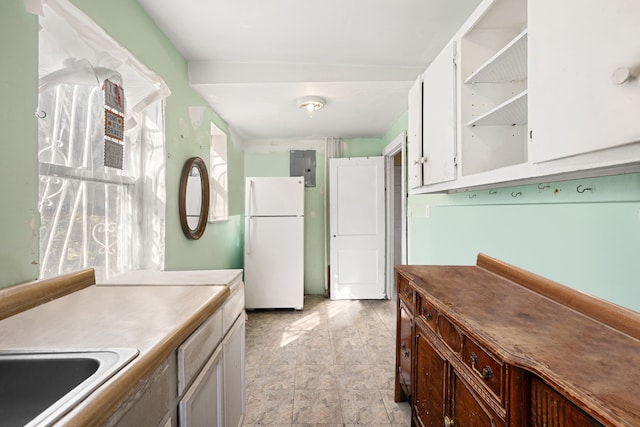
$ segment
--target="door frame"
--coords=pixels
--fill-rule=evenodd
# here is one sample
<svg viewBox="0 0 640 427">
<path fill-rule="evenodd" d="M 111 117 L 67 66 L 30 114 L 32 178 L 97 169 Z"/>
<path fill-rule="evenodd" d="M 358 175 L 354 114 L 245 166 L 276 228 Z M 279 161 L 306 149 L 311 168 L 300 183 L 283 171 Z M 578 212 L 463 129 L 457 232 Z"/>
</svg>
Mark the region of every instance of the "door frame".
<svg viewBox="0 0 640 427">
<path fill-rule="evenodd" d="M 395 209 L 393 209 L 393 204 L 395 188 L 395 183 L 393 170 L 394 166 L 394 158 L 398 153 L 402 153 L 401 178 L 401 260 L 402 264 L 406 264 L 407 260 L 407 229 L 406 202 L 407 198 L 406 181 L 407 183 L 406 148 L 407 132 L 404 131 L 399 134 L 383 149 L 382 153 L 385 159 L 385 163 L 386 211 L 386 265 L 385 269 L 386 283 L 385 291 L 388 299 L 395 300 L 396 296 L 395 287 L 394 261 L 395 255 L 394 247 L 395 235 L 395 230 L 394 226 L 395 218 Z"/>
</svg>

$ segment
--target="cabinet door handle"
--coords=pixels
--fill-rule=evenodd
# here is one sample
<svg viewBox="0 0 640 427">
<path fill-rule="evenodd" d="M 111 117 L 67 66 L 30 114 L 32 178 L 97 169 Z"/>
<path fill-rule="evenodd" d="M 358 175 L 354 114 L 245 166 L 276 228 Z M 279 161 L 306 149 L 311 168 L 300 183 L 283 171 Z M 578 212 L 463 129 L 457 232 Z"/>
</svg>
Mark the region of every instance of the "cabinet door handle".
<svg viewBox="0 0 640 427">
<path fill-rule="evenodd" d="M 480 372 L 476 367 L 476 365 L 478 361 L 478 358 L 475 352 L 472 352 L 471 356 L 472 362 L 472 367 L 473 371 L 477 373 L 480 377 L 481 378 L 485 380 L 489 380 L 493 377 L 493 373 L 491 367 L 487 365 Z"/>
<path fill-rule="evenodd" d="M 447 416 L 445 416 L 444 419 L 444 427 L 454 427 L 454 423 L 453 419 L 452 419 Z"/>
</svg>

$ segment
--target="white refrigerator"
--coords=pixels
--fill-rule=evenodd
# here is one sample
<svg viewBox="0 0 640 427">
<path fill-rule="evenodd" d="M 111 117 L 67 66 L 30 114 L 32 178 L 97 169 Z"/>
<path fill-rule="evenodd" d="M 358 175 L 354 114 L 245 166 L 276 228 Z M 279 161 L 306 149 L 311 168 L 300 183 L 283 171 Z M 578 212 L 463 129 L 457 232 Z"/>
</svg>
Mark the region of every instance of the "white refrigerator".
<svg viewBox="0 0 640 427">
<path fill-rule="evenodd" d="M 245 301 L 247 309 L 293 308 L 299 310 L 303 309 L 304 289 L 304 177 L 247 177 L 245 185 L 245 226 L 244 259 Z"/>
</svg>

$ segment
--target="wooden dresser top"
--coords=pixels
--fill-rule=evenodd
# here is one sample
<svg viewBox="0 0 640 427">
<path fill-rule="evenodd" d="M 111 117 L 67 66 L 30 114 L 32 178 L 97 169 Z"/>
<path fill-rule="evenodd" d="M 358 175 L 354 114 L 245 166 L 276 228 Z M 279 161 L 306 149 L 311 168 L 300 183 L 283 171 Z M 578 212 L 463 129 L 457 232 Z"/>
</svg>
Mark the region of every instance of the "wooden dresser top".
<svg viewBox="0 0 640 427">
<path fill-rule="evenodd" d="M 481 255 L 478 263 L 486 266 L 397 266 L 397 271 L 413 282 L 418 292 L 428 299 L 436 308 L 455 322 L 467 334 L 484 343 L 507 363 L 532 372 L 561 392 L 597 419 L 624 426 L 640 426 L 640 340 L 633 334 L 637 325 L 632 325 L 623 332 L 607 323 L 607 315 L 601 320 L 596 313 L 582 312 L 576 309 L 581 300 L 592 298 L 557 284 L 560 293 L 553 294 L 554 285 L 546 279 L 540 278 L 543 286 L 536 288 L 536 276 L 525 272 L 525 279 L 518 283 L 512 279 L 522 277 L 517 274 L 500 274 L 500 268 L 493 268 L 491 259 Z M 626 320 L 639 322 L 640 315 L 594 298 L 590 309 L 614 313 L 618 308 Z M 510 272 L 523 272 L 514 267 Z"/>
</svg>

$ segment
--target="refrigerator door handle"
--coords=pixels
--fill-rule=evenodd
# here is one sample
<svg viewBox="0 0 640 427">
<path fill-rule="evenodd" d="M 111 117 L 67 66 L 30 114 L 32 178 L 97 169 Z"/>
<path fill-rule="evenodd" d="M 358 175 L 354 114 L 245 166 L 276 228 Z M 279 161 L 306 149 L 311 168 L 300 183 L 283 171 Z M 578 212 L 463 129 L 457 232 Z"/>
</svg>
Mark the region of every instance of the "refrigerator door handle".
<svg viewBox="0 0 640 427">
<path fill-rule="evenodd" d="M 249 197 L 247 211 L 249 216 L 253 215 L 254 209 L 253 211 L 254 197 L 254 181 L 250 179 L 249 190 Z"/>
<path fill-rule="evenodd" d="M 253 217 L 249 216 L 247 218 L 247 231 L 246 229 L 247 237 L 247 244 L 248 246 L 246 250 L 247 255 L 251 254 L 252 245 L 253 241 L 251 230 L 251 224 L 253 220 Z"/>
</svg>

